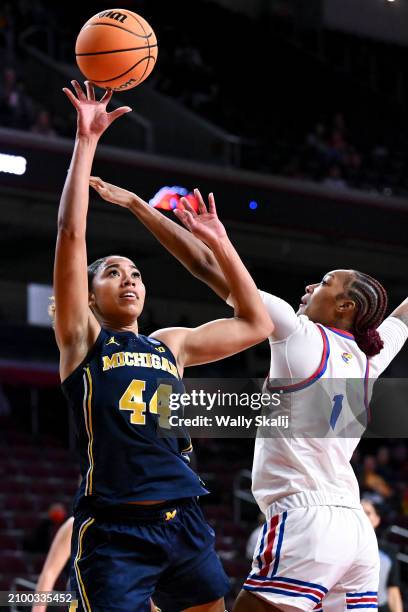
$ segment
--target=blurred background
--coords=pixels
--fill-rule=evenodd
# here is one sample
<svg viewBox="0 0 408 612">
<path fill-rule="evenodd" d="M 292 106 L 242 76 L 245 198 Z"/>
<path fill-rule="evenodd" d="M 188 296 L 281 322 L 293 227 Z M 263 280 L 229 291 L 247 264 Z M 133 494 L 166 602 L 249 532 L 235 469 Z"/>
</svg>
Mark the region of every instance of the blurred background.
<svg viewBox="0 0 408 612">
<path fill-rule="evenodd" d="M 356 268 L 378 278 L 388 289 L 391 309 L 407 296 L 408 158 L 408 4 L 400 0 L 179 0 L 169 3 L 121 0 L 120 6 L 144 15 L 157 34 L 159 50 L 158 64 L 145 84 L 113 98 L 113 106 L 130 105 L 134 110 L 102 137 L 93 173 L 141 195 L 147 202 L 166 186 L 169 194 L 197 187 L 215 193 L 219 213 L 258 286 L 297 305 L 307 283 L 316 282 L 331 268 Z M 2 1 L 0 5 L 0 218 L 1 245 L 0 288 L 0 591 L 35 581 L 63 511 L 49 510 L 53 503 L 63 504 L 68 517 L 78 478 L 73 425 L 59 387 L 57 350 L 46 313 L 51 287 L 58 202 L 68 168 L 75 130 L 75 114 L 61 90 L 73 78 L 82 78 L 75 64 L 74 47 L 77 33 L 88 18 L 109 6 L 102 2 L 87 2 L 83 9 L 45 0 Z M 170 257 L 128 212 L 101 201 L 91 194 L 88 234 L 89 261 L 112 252 L 130 256 L 141 269 L 148 292 L 141 330 L 145 334 L 165 325 L 195 325 L 229 313 L 229 309 Z M 249 490 L 253 440 L 196 440 L 195 466 L 213 493 L 202 501 L 209 521 L 216 527 L 218 551 L 231 578 L 231 602 L 250 566 L 245 557 L 247 539 L 256 526 L 258 511 Z M 408 605 L 408 446 L 405 439 L 363 439 L 352 461 L 363 492 L 380 507 L 382 522 L 378 532 L 390 544 L 400 572 L 402 594 Z M 191 369 L 186 376 L 215 377 L 265 376 L 270 362 L 267 342 L 241 355 L 210 366 Z M 407 372 L 408 352 L 405 347 L 385 375 L 402 378 Z"/>
</svg>

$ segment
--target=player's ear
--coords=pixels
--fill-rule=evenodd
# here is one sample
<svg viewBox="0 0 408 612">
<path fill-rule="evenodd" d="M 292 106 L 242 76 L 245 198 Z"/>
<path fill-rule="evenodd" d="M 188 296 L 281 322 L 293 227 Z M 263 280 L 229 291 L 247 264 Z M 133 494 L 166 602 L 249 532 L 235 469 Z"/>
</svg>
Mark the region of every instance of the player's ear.
<svg viewBox="0 0 408 612">
<path fill-rule="evenodd" d="M 88 295 L 88 303 L 90 308 L 92 309 L 95 305 L 96 302 L 95 295 L 93 292 L 89 292 Z"/>
<path fill-rule="evenodd" d="M 337 309 L 344 314 L 345 313 L 350 313 L 354 311 L 356 307 L 356 304 L 354 300 L 344 299 L 338 301 L 337 305 Z"/>
</svg>

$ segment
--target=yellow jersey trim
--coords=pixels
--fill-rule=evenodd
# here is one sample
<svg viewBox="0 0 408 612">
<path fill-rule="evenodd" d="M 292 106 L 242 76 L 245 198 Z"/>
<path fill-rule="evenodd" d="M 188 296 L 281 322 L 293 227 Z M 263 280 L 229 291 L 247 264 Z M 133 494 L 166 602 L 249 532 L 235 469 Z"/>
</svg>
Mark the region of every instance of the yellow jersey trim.
<svg viewBox="0 0 408 612">
<path fill-rule="evenodd" d="M 85 533 L 88 528 L 95 520 L 94 518 L 88 518 L 82 524 L 79 531 L 78 544 L 77 554 L 74 561 L 74 566 L 81 598 L 84 607 L 87 612 L 91 612 L 91 609 L 80 572 L 78 563 L 80 560 L 82 553 L 82 549 L 83 537 Z"/>
</svg>

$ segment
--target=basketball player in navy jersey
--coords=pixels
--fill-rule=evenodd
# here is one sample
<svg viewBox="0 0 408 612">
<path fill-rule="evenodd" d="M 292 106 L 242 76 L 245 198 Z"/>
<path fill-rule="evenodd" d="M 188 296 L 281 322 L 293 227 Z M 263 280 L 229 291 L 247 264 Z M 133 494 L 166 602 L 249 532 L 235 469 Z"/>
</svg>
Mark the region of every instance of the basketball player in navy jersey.
<svg viewBox="0 0 408 612">
<path fill-rule="evenodd" d="M 105 110 L 113 92 L 106 92 L 100 101 L 96 101 L 93 86 L 86 82 L 86 94 L 77 82 L 72 81 L 75 93 L 64 87 L 65 93 L 77 111 L 77 132 L 71 164 L 60 201 L 54 271 L 55 313 L 54 328 L 60 355 L 60 373 L 63 390 L 72 408 L 76 422 L 82 479 L 75 503 L 72 548 L 72 588 L 78 593 L 78 610 L 97 612 L 150 612 L 152 594 L 162 592 L 172 599 L 173 610 L 195 612 L 224 612 L 224 595 L 229 589 L 229 583 L 214 549 L 214 533 L 205 521 L 196 498 L 209 492 L 190 466 L 186 455 L 192 448 L 187 432 L 181 438 L 170 434 L 168 394 L 184 392 L 181 377 L 185 367 L 215 361 L 236 353 L 263 340 L 271 333 L 273 326 L 252 279 L 231 244 L 217 216 L 213 195 L 209 199 L 209 213 L 203 205 L 199 215 L 188 219 L 191 232 L 209 246 L 226 277 L 236 305 L 233 318 L 213 321 L 196 328 L 166 328 L 146 337 L 138 333 L 138 319 L 142 311 L 146 292 L 138 267 L 130 259 L 116 255 L 105 257 L 88 266 L 85 240 L 91 166 L 99 138 L 111 123 L 131 109 L 124 106 L 109 113 Z"/>
</svg>

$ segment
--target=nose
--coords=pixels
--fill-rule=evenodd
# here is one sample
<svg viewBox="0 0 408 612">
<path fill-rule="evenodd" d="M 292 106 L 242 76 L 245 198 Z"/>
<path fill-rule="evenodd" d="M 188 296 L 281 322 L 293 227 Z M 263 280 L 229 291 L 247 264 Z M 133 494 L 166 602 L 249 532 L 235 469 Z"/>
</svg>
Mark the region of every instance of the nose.
<svg viewBox="0 0 408 612">
<path fill-rule="evenodd" d="M 135 279 L 128 275 L 125 277 L 122 284 L 126 286 L 132 285 L 130 286 L 135 286 Z"/>
<path fill-rule="evenodd" d="M 316 284 L 307 285 L 305 289 L 306 291 L 306 293 L 313 293 L 313 292 L 315 288 L 318 284 L 319 283 L 314 283 Z"/>
</svg>

